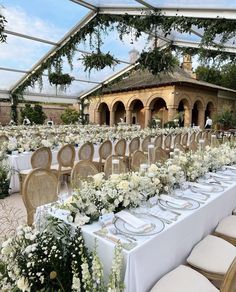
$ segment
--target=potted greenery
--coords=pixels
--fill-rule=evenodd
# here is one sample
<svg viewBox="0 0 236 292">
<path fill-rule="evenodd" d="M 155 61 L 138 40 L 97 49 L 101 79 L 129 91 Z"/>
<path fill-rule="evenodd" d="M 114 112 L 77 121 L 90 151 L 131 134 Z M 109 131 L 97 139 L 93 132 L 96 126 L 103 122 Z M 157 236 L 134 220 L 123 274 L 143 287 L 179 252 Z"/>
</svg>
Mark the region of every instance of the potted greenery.
<svg viewBox="0 0 236 292">
<path fill-rule="evenodd" d="M 227 130 L 236 126 L 236 120 L 235 115 L 232 110 L 229 106 L 227 106 L 223 107 L 223 110 L 216 115 L 216 121 L 218 124 L 221 130 Z"/>
<path fill-rule="evenodd" d="M 48 75 L 49 83 L 52 85 L 58 86 L 60 87 L 60 90 L 65 91 L 67 86 L 71 85 L 71 84 L 74 79 L 75 78 L 69 75 L 70 74 L 65 74 L 54 72 L 53 72 Z"/>
<path fill-rule="evenodd" d="M 5 161 L 5 157 L 4 154 L 1 158 L 0 156 L 0 199 L 2 199 L 8 196 L 9 187 L 10 183 L 9 174 L 9 170 Z"/>
</svg>

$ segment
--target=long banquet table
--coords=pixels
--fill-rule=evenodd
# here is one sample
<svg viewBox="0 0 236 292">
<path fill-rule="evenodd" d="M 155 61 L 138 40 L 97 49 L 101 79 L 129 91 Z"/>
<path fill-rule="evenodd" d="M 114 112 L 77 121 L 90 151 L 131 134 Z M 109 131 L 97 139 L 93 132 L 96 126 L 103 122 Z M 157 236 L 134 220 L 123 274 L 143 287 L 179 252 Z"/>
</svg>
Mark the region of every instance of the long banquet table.
<svg viewBox="0 0 236 292">
<path fill-rule="evenodd" d="M 231 214 L 236 205 L 236 182 L 232 182 L 232 184 L 228 185 L 225 190 L 219 193 L 212 194 L 210 198 L 196 210 L 188 211 L 184 210 L 178 220 L 171 224 L 165 225 L 165 229 L 161 233 L 141 239 L 136 247 L 129 251 L 124 250 L 125 266 L 124 272 L 126 292 L 148 292 L 154 284 L 165 274 L 179 265 L 185 262 L 192 249 L 199 241 L 212 232 L 221 219 Z M 82 230 L 87 246 L 92 249 L 94 245 L 94 239 L 97 238 L 98 252 L 104 266 L 104 271 L 107 276 L 110 272 L 111 264 L 114 251 L 114 244 L 106 239 L 97 236 L 93 233 L 102 227 L 97 222 L 90 225 L 83 226 Z"/>
</svg>

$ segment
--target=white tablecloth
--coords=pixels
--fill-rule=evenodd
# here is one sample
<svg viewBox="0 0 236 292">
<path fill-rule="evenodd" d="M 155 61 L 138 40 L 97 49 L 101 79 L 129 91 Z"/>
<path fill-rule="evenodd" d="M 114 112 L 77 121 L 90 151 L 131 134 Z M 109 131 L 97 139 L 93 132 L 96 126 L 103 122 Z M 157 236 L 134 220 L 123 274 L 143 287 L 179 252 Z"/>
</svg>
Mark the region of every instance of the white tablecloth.
<svg viewBox="0 0 236 292">
<path fill-rule="evenodd" d="M 125 268 L 124 272 L 126 289 L 127 292 L 144 292 L 149 291 L 152 287 L 162 276 L 182 263 L 185 263 L 187 257 L 193 248 L 200 240 L 213 231 L 216 226 L 221 219 L 231 214 L 236 205 L 236 182 L 229 186 L 223 192 L 213 194 L 209 200 L 198 209 L 191 211 L 183 211 L 177 222 L 167 225 L 162 232 L 154 236 L 147 238 L 146 241 L 141 241 L 135 248 L 130 251 L 124 251 L 125 259 Z M 114 244 L 103 238 L 97 236 L 98 244 L 98 251 L 103 263 L 106 276 L 110 273 L 111 264 L 114 250 Z M 101 228 L 97 222 L 93 224 L 82 227 L 82 229 L 86 244 L 92 249 L 94 245 L 94 240 L 95 236 L 93 232 Z"/>
</svg>

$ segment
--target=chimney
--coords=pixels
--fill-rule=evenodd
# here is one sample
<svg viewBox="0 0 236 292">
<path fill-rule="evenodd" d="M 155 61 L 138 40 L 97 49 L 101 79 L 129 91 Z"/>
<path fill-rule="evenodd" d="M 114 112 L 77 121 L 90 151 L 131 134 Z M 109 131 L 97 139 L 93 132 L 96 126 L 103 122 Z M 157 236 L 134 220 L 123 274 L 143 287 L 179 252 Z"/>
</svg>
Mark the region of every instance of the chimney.
<svg viewBox="0 0 236 292">
<path fill-rule="evenodd" d="M 129 59 L 130 63 L 135 63 L 139 57 L 139 53 L 134 47 L 129 53 Z"/>
<path fill-rule="evenodd" d="M 191 55 L 187 54 L 183 56 L 183 63 L 181 64 L 181 68 L 190 75 L 191 75 L 192 78 L 196 79 L 196 75 L 193 71 L 192 64 L 192 59 Z"/>
</svg>

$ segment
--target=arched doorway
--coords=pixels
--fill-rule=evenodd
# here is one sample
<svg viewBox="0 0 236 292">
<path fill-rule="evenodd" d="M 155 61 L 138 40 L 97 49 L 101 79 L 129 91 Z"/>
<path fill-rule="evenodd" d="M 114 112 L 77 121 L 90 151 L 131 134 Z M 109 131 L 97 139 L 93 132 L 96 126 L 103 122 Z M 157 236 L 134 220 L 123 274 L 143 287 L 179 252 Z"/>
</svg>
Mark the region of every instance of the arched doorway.
<svg viewBox="0 0 236 292">
<path fill-rule="evenodd" d="M 106 124 L 104 125 L 109 125 L 110 123 L 110 112 L 107 104 L 103 102 L 99 105 L 98 110 L 100 114 L 99 122 L 101 125 Z"/>
<path fill-rule="evenodd" d="M 142 101 L 138 99 L 136 99 L 132 101 L 130 105 L 131 115 L 132 124 L 138 124 L 143 128 L 144 128 L 145 122 L 145 118 L 144 107 Z"/>
<path fill-rule="evenodd" d="M 118 101 L 114 104 L 113 108 L 114 114 L 114 123 L 116 124 L 120 123 L 122 118 L 124 122 L 125 120 L 125 107 L 122 101 Z"/>
<path fill-rule="evenodd" d="M 181 127 L 185 126 L 189 126 L 190 122 L 191 123 L 189 115 L 189 103 L 187 99 L 181 99 L 178 106 L 177 111 L 179 120 L 179 124 Z"/>
<path fill-rule="evenodd" d="M 161 120 L 161 124 L 162 128 L 164 125 L 168 120 L 168 111 L 166 103 L 164 99 L 162 98 L 154 98 L 150 104 L 151 116 L 151 118 L 157 118 Z"/>
<path fill-rule="evenodd" d="M 200 120 L 205 118 L 203 116 L 202 118 L 203 107 L 202 103 L 199 100 L 195 102 L 192 110 L 192 125 L 195 126 L 202 126 L 204 122 L 204 121 Z"/>
<path fill-rule="evenodd" d="M 209 117 L 212 119 L 214 108 L 214 106 L 212 102 L 208 102 L 206 107 L 205 114 L 205 120 L 206 122 L 206 118 Z"/>
</svg>

